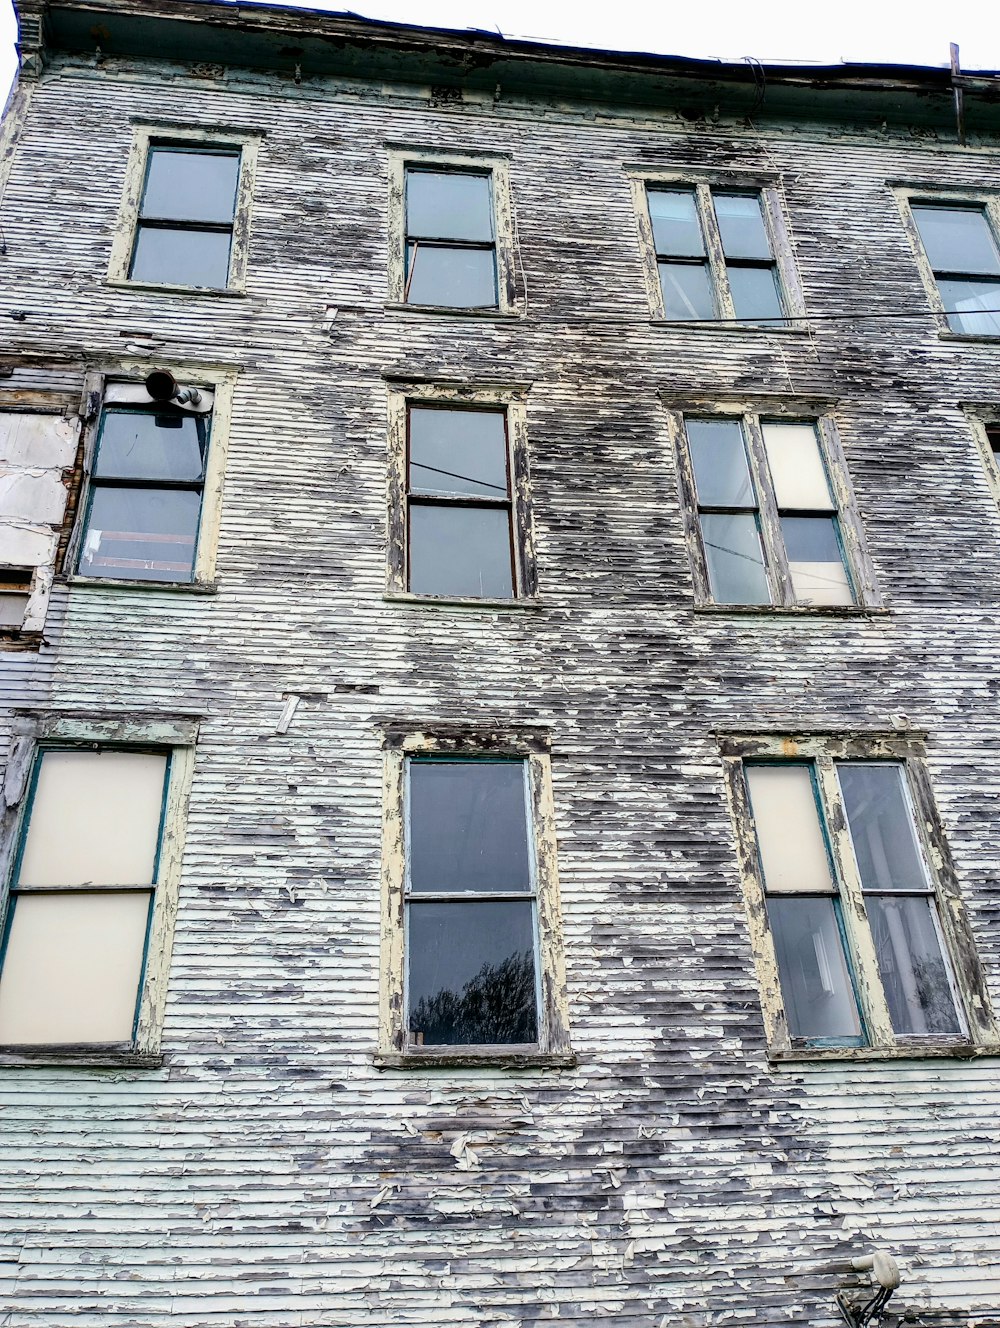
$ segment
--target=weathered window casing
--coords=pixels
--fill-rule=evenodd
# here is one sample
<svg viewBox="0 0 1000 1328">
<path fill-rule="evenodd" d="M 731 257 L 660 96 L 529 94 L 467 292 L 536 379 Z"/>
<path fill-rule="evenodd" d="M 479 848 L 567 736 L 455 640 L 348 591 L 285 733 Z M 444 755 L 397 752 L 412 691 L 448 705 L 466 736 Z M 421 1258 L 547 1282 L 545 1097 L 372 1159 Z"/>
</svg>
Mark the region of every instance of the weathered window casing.
<svg viewBox="0 0 1000 1328">
<path fill-rule="evenodd" d="M 974 190 L 957 189 L 942 190 L 936 185 L 897 184 L 892 187 L 916 260 L 919 273 L 941 334 L 968 339 L 995 341 L 1000 335 L 1000 313 L 976 315 L 974 310 L 956 314 L 956 305 L 946 302 L 945 295 L 949 294 L 948 281 L 975 282 L 979 279 L 996 290 L 996 297 L 986 301 L 990 309 L 1000 310 L 1000 199 L 997 195 Z M 997 265 L 988 269 L 976 261 L 963 261 L 962 265 L 944 267 L 932 258 L 933 245 L 929 248 L 917 222 L 921 209 L 959 211 L 981 217 L 983 246 L 992 249 Z M 964 317 L 982 325 L 967 329 L 961 326 Z"/>
<path fill-rule="evenodd" d="M 696 402 L 680 402 L 664 393 L 670 431 L 676 455 L 681 504 L 693 574 L 696 605 L 752 612 L 770 608 L 807 613 L 849 612 L 881 608 L 881 599 L 864 542 L 855 500 L 837 430 L 829 413 L 809 412 L 795 404 L 779 400 L 755 400 L 753 410 L 741 409 L 743 403 L 706 405 Z M 763 565 L 763 581 L 760 601 L 731 602 L 715 597 L 706 542 L 704 515 L 737 509 L 731 504 L 706 503 L 699 494 L 686 423 L 692 421 L 740 423 L 752 492 L 740 509 L 755 515 Z M 800 508 L 781 503 L 763 431 L 770 425 L 803 425 L 813 430 L 829 491 L 829 503 L 819 508 Z M 809 602 L 789 553 L 788 530 L 781 523 L 791 517 L 820 517 L 832 520 L 850 590 L 836 602 Z"/>
<path fill-rule="evenodd" d="M 721 739 L 727 791 L 739 855 L 740 873 L 760 988 L 762 1010 L 770 1054 L 777 1059 L 798 1056 L 909 1056 L 929 1054 L 973 1054 L 978 1050 L 998 1051 L 998 1032 L 954 867 L 931 791 L 924 745 L 918 738 L 893 734 L 860 738 L 839 738 L 762 735 Z M 861 1022 L 857 1037 L 826 1038 L 793 1037 L 782 991 L 774 934 L 769 923 L 766 899 L 776 895 L 765 880 L 747 780 L 747 765 L 807 766 L 811 773 L 831 874 L 831 898 L 836 900 L 845 952 Z M 897 766 L 904 780 L 927 887 L 919 890 L 934 902 L 945 956 L 954 978 L 953 992 L 961 1028 L 945 1035 L 902 1035 L 894 1033 L 868 911 L 873 894 L 863 887 L 837 772 L 838 763 L 884 763 Z M 803 829 L 790 810 L 789 839 Z"/>
<path fill-rule="evenodd" d="M 543 732 L 507 731 L 389 725 L 384 729 L 382 884 L 382 944 L 379 1048 L 378 1057 L 381 1064 L 418 1067 L 436 1063 L 506 1063 L 561 1064 L 571 1060 L 556 853 L 555 825 L 548 738 Z M 435 758 L 458 761 L 511 761 L 523 764 L 526 779 L 529 843 L 533 864 L 532 891 L 517 897 L 535 900 L 537 984 L 537 1042 L 482 1045 L 414 1045 L 408 1036 L 406 924 L 409 893 L 408 854 L 407 763 Z"/>
<path fill-rule="evenodd" d="M 389 154 L 388 253 L 388 297 L 391 302 L 421 310 L 452 309 L 475 315 L 494 313 L 506 314 L 519 313 L 515 275 L 515 227 L 508 158 L 500 155 L 443 153 L 432 149 L 392 147 Z M 409 237 L 407 227 L 407 175 L 409 171 L 486 177 L 492 203 L 493 244 L 483 239 L 471 247 L 485 252 L 492 246 L 495 250 L 496 300 L 488 304 L 456 306 L 429 302 L 414 303 L 409 298 L 407 249 Z"/>
<path fill-rule="evenodd" d="M 0 824 L 0 877 L 4 884 L 0 910 L 0 934 L 9 946 L 14 899 L 56 896 L 76 902 L 87 896 L 126 897 L 129 889 L 151 902 L 141 951 L 127 957 L 137 977 L 137 997 L 131 1033 L 111 1041 L 75 1040 L 55 1034 L 43 1043 L 34 1044 L 20 1038 L 0 1047 L 0 1059 L 8 1063 L 20 1060 L 84 1061 L 88 1063 L 144 1062 L 158 1056 L 161 1036 L 197 727 L 195 721 L 179 719 L 132 721 L 41 716 L 19 718 L 4 786 L 5 799 Z M 163 758 L 165 777 L 153 880 L 112 883 L 96 881 L 83 887 L 50 882 L 43 886 L 28 886 L 20 877 L 21 859 L 30 825 L 35 784 L 42 756 L 46 753 L 147 753 Z M 58 1017 L 50 1018 L 47 1026 L 58 1027 Z M 18 1024 L 16 1009 L 11 1022 Z M 25 974 L 19 974 L 22 989 Z"/>
<path fill-rule="evenodd" d="M 496 387 L 456 386 L 392 381 L 388 398 L 388 502 L 387 593 L 428 602 L 513 605 L 535 603 L 538 590 L 532 519 L 530 476 L 528 468 L 526 411 L 527 386 Z M 510 511 L 512 597 L 492 598 L 462 594 L 412 593 L 410 573 L 410 514 L 413 501 L 432 505 L 437 499 L 411 495 L 409 434 L 410 411 L 438 409 L 503 412 L 506 430 L 508 493 L 489 500 L 484 498 L 460 499 L 474 506 L 490 503 L 496 510 Z"/>
<path fill-rule="evenodd" d="M 141 124 L 136 127 L 127 165 L 121 207 L 113 240 L 108 277 L 112 284 L 219 295 L 245 293 L 253 190 L 259 134 L 171 125 Z M 143 207 L 152 154 L 158 149 L 198 155 L 239 155 L 239 168 L 231 220 L 198 221 L 197 217 L 165 218 Z M 181 280 L 153 280 L 133 273 L 140 233 L 147 228 L 163 228 L 189 235 L 195 245 L 199 235 L 211 236 L 210 244 L 221 245 L 221 237 L 229 237 L 228 271 L 224 283 L 199 285 Z"/>
</svg>

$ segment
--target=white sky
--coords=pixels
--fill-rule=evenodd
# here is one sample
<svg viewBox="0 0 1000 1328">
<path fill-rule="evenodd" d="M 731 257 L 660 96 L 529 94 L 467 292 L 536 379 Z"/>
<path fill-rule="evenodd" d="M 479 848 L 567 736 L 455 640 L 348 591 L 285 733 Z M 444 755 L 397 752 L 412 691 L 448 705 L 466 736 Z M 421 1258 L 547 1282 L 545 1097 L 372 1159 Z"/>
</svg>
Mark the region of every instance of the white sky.
<svg viewBox="0 0 1000 1328">
<path fill-rule="evenodd" d="M 960 43 L 963 68 L 1000 69 L 1000 14 L 995 0 L 797 0 L 612 0 L 611 4 L 570 0 L 357 0 L 338 2 L 288 0 L 292 5 L 338 11 L 348 7 L 364 16 L 434 26 L 498 29 L 504 34 L 579 45 L 712 58 L 755 57 L 762 61 L 804 60 L 831 63 L 843 60 L 942 65 L 948 62 L 950 40 Z M 13 46 L 15 27 L 9 0 L 0 0 L 0 96 L 7 87 L 14 70 Z"/>
</svg>

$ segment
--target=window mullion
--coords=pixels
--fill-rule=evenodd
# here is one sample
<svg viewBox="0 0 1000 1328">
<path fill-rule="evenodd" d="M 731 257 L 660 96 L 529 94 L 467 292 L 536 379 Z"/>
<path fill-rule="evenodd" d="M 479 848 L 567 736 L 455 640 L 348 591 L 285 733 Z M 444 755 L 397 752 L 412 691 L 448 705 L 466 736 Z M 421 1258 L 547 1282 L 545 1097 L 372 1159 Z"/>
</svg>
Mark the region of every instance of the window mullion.
<svg viewBox="0 0 1000 1328">
<path fill-rule="evenodd" d="M 728 279 L 721 235 L 716 218 L 710 187 L 704 184 L 698 184 L 696 190 L 710 271 L 712 275 L 715 297 L 719 318 L 732 321 L 736 316 Z"/>
<path fill-rule="evenodd" d="M 894 1045 L 895 1037 L 879 971 L 878 962 L 860 880 L 857 870 L 833 758 L 826 754 L 816 757 L 816 772 L 834 865 L 840 888 L 843 916 L 853 965 L 856 988 L 873 1045 Z"/>
<path fill-rule="evenodd" d="M 759 419 L 756 415 L 748 414 L 743 417 L 748 457 L 757 498 L 761 538 L 764 546 L 767 575 L 774 604 L 787 607 L 795 603 L 788 563 L 780 530 L 780 520 L 770 478 Z"/>
</svg>

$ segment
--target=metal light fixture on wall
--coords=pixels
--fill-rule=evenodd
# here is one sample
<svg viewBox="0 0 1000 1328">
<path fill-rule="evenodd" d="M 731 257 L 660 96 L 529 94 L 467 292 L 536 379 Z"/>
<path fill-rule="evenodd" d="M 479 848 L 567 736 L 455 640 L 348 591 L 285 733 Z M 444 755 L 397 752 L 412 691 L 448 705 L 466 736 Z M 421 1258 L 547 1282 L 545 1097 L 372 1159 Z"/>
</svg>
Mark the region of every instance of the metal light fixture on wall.
<svg viewBox="0 0 1000 1328">
<path fill-rule="evenodd" d="M 872 1296 L 867 1300 L 850 1300 L 845 1292 L 837 1292 L 836 1302 L 842 1316 L 850 1328 L 864 1328 L 873 1323 L 880 1323 L 889 1300 L 900 1284 L 900 1275 L 897 1263 L 891 1255 L 878 1251 L 871 1254 L 854 1257 L 851 1261 L 853 1269 L 858 1272 L 870 1272 L 878 1285 Z"/>
</svg>

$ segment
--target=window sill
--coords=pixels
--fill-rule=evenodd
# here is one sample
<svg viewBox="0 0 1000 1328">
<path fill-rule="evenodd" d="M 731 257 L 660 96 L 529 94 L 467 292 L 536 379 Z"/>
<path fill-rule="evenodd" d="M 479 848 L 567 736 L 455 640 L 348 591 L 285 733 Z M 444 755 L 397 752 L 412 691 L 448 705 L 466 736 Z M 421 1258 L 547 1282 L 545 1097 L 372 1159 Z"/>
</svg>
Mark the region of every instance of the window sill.
<svg viewBox="0 0 1000 1328">
<path fill-rule="evenodd" d="M 573 1052 L 548 1053 L 526 1050 L 522 1052 L 463 1049 L 454 1050 L 438 1049 L 403 1053 L 393 1052 L 376 1052 L 372 1061 L 378 1069 L 419 1070 L 446 1068 L 486 1068 L 520 1070 L 574 1068 L 579 1061 Z"/>
<path fill-rule="evenodd" d="M 84 1044 L 80 1045 L 16 1045 L 0 1046 L 0 1068 L 35 1067 L 55 1067 L 112 1069 L 116 1068 L 155 1069 L 163 1065 L 164 1057 L 159 1053 L 140 1052 L 126 1044 Z"/>
<path fill-rule="evenodd" d="M 727 322 L 720 320 L 669 320 L 654 316 L 649 319 L 651 326 L 669 330 L 690 330 L 700 332 L 714 332 L 744 335 L 748 333 L 801 336 L 810 336 L 810 328 L 805 323 L 793 321 L 787 324 L 779 324 L 772 326 L 763 326 L 757 323 Z"/>
<path fill-rule="evenodd" d="M 881 606 L 845 605 L 813 606 L 808 605 L 729 605 L 704 603 L 692 605 L 696 613 L 744 616 L 772 617 L 777 616 L 796 616 L 830 618 L 890 617 L 890 609 Z"/>
<path fill-rule="evenodd" d="M 914 1042 L 888 1047 L 859 1047 L 795 1048 L 769 1052 L 769 1060 L 776 1066 L 833 1061 L 861 1061 L 922 1060 L 931 1058 L 968 1060 L 1000 1056 L 1000 1043 L 984 1043 L 980 1044 L 928 1042 Z"/>
<path fill-rule="evenodd" d="M 536 597 L 527 597 L 515 599 L 494 599 L 420 595 L 403 592 L 386 592 L 383 598 L 384 602 L 410 604 L 433 608 L 446 607 L 477 608 L 491 611 L 498 610 L 541 610 L 544 606 L 542 601 Z"/>
<path fill-rule="evenodd" d="M 195 287 L 162 283 L 143 282 L 126 279 L 108 277 L 105 282 L 107 286 L 118 289 L 157 293 L 180 294 L 188 296 L 231 299 L 248 299 L 246 288 L 227 288 L 223 289 Z"/>
<path fill-rule="evenodd" d="M 977 343 L 995 346 L 1000 342 L 1000 333 L 988 334 L 982 334 L 957 332 L 947 327 L 941 327 L 938 333 L 940 339 L 949 341 Z"/>
<path fill-rule="evenodd" d="M 400 301 L 387 301 L 384 307 L 387 312 L 417 315 L 424 315 L 501 320 L 522 319 L 526 316 L 521 310 L 492 307 L 442 306 L 412 304 Z"/>
<path fill-rule="evenodd" d="M 74 588 L 107 589 L 128 589 L 144 591 L 164 591 L 198 595 L 214 595 L 218 593 L 218 582 L 164 582 L 145 580 L 119 580 L 108 578 L 87 577 L 74 574 L 56 578 L 60 582 Z"/>
</svg>

